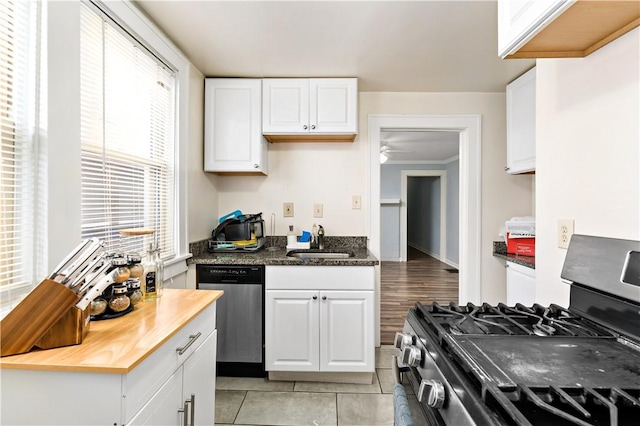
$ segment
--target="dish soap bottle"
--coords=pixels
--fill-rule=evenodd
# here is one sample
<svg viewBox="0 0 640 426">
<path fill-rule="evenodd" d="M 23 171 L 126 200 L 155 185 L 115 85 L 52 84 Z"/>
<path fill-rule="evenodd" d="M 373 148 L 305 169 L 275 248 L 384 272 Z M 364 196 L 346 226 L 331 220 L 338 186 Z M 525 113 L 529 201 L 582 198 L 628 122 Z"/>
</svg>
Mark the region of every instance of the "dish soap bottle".
<svg viewBox="0 0 640 426">
<path fill-rule="evenodd" d="M 154 243 L 150 243 L 148 252 L 143 262 L 144 275 L 141 284 L 143 295 L 144 302 L 156 300 L 157 296 L 157 269 L 155 259 L 155 247 Z"/>
</svg>

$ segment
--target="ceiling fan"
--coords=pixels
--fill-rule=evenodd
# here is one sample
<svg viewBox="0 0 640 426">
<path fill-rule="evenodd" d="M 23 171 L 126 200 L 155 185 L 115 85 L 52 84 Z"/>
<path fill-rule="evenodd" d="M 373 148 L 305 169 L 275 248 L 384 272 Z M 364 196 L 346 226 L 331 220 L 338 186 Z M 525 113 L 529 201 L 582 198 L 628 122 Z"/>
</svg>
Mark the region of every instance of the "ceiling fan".
<svg viewBox="0 0 640 426">
<path fill-rule="evenodd" d="M 409 150 L 393 149 L 393 148 L 389 146 L 387 141 L 381 141 L 380 154 L 380 163 L 382 164 L 386 162 L 389 158 L 389 154 L 392 153 L 411 153 L 415 152 L 413 150 Z"/>
</svg>

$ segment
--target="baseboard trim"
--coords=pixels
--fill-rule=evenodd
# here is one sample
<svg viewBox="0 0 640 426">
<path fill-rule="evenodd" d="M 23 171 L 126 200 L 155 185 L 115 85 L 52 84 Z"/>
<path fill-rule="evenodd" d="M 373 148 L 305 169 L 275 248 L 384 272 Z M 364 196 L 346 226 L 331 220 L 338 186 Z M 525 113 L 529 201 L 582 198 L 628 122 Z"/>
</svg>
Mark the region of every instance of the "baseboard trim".
<svg viewBox="0 0 640 426">
<path fill-rule="evenodd" d="M 445 259 L 444 262 L 445 263 L 448 265 L 453 267 L 459 270 L 460 269 L 458 264 L 448 259 Z"/>
<path fill-rule="evenodd" d="M 350 372 L 297 372 L 275 371 L 268 371 L 268 379 L 276 381 L 301 381 L 316 382 L 337 383 L 360 384 L 374 384 L 374 373 L 362 372 L 364 373 Z"/>
</svg>

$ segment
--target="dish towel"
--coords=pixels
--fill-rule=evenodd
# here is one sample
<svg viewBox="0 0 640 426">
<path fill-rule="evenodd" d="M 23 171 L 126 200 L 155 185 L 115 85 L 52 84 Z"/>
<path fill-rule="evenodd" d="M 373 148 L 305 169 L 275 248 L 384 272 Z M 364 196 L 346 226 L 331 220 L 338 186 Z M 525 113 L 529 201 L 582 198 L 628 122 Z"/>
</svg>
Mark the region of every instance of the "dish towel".
<svg viewBox="0 0 640 426">
<path fill-rule="evenodd" d="M 402 384 L 396 383 L 393 390 L 394 398 L 394 426 L 415 426 L 413 418 L 410 411 L 406 393 L 404 388 Z"/>
</svg>

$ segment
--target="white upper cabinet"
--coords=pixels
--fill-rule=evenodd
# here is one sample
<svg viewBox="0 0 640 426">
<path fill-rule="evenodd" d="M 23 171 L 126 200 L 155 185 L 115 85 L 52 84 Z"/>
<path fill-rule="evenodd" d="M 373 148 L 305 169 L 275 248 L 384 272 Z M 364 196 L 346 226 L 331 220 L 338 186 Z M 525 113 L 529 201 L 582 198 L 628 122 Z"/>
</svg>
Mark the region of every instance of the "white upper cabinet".
<svg viewBox="0 0 640 426">
<path fill-rule="evenodd" d="M 230 173 L 248 173 L 268 174 L 267 154 L 268 144 L 262 135 L 261 129 L 262 101 L 262 79 L 228 79 L 206 78 L 205 83 L 205 121 L 204 152 L 204 168 L 207 172 Z"/>
<path fill-rule="evenodd" d="M 509 84 L 506 89 L 507 115 L 507 165 L 505 169 L 509 174 L 514 174 L 530 172 L 535 170 L 536 153 L 535 148 L 535 126 L 536 120 L 535 116 L 536 98 L 536 71 L 535 67 L 530 70 Z"/>
<path fill-rule="evenodd" d="M 584 57 L 638 26 L 640 22 L 640 8 L 637 1 L 621 0 L 598 1 L 566 0 L 498 0 L 498 53 L 501 58 L 555 58 Z"/>
<path fill-rule="evenodd" d="M 281 141 L 308 140 L 347 140 L 352 141 L 357 133 L 357 78 L 301 79 L 263 79 L 263 110 L 262 131 L 271 142 Z M 346 139 L 344 135 L 351 135 Z"/>
<path fill-rule="evenodd" d="M 499 55 L 503 58 L 512 53 L 529 40 L 551 19 L 571 5 L 575 1 L 571 0 L 499 0 L 498 5 L 498 21 L 499 29 L 498 33 L 499 49 Z"/>
</svg>

